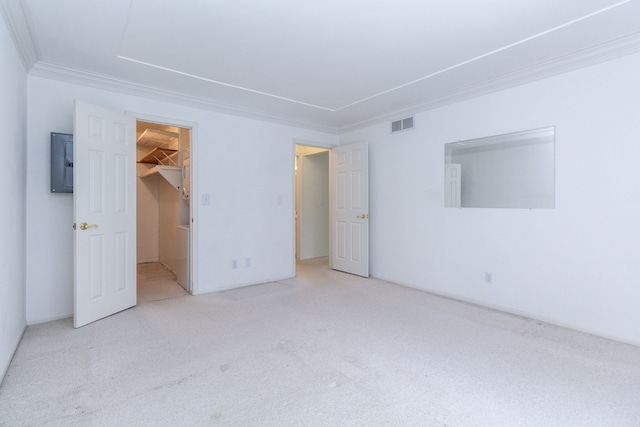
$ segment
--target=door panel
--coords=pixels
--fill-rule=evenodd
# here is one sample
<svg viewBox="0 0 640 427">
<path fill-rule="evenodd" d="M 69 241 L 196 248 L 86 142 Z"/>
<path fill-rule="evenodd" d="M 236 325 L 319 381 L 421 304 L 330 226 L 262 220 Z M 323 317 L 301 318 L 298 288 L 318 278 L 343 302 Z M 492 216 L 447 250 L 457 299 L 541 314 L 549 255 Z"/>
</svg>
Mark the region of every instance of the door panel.
<svg viewBox="0 0 640 427">
<path fill-rule="evenodd" d="M 88 273 L 90 292 L 90 301 L 94 301 L 100 299 L 104 293 L 104 283 L 102 271 L 102 262 L 104 250 L 103 249 L 103 244 L 104 240 L 102 235 L 95 235 L 93 236 L 89 236 L 88 253 Z"/>
<path fill-rule="evenodd" d="M 74 127 L 74 220 L 76 224 L 74 235 L 74 326 L 79 327 L 128 308 L 136 304 L 136 286 L 135 229 L 136 225 L 135 176 L 135 118 L 100 108 L 77 100 Z"/>
<path fill-rule="evenodd" d="M 358 143 L 332 149 L 332 246 L 331 265 L 334 269 L 366 277 L 369 277 L 369 235 L 368 202 L 368 143 Z"/>
</svg>

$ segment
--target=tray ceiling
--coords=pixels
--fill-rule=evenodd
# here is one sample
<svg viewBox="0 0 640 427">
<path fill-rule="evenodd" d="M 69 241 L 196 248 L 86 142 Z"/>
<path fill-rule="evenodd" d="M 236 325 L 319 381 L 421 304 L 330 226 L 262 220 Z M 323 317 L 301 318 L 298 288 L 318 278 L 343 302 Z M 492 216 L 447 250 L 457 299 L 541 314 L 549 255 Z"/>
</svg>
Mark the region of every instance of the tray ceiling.
<svg viewBox="0 0 640 427">
<path fill-rule="evenodd" d="M 640 0 L 535 0 L 439 1 L 402 0 L 369 2 L 357 0 L 332 0 L 312 1 L 274 0 L 267 2 L 252 0 L 217 1 L 89 0 L 24 0 L 19 10 L 10 6 L 11 1 L 3 0 L 15 28 L 27 28 L 32 51 L 32 74 L 112 87 L 222 111 L 338 132 L 411 111 L 419 111 L 638 51 L 640 47 Z"/>
</svg>

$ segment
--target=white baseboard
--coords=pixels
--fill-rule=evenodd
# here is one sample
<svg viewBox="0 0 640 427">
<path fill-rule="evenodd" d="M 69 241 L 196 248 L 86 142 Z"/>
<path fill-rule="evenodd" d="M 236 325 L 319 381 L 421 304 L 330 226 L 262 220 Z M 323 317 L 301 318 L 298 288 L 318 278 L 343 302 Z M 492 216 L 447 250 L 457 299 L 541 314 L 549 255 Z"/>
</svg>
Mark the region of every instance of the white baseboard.
<svg viewBox="0 0 640 427">
<path fill-rule="evenodd" d="M 450 293 L 420 287 L 405 283 L 395 281 L 379 276 L 375 276 L 375 278 L 391 283 L 429 293 L 442 297 L 502 312 L 522 317 L 573 330 L 628 344 L 634 345 L 640 347 L 640 341 L 635 340 L 586 328 L 579 325 L 573 324 L 568 322 L 560 321 L 556 319 L 530 312 L 490 303 Z"/>
<path fill-rule="evenodd" d="M 62 319 L 71 318 L 73 317 L 73 313 L 69 313 L 67 314 L 58 315 L 54 316 L 50 316 L 33 320 L 29 320 L 27 323 L 28 326 L 30 326 L 38 324 L 45 323 Z"/>
<path fill-rule="evenodd" d="M 193 293 L 192 295 L 202 295 L 210 293 L 219 292 L 257 285 L 278 282 L 296 277 L 294 276 L 285 276 L 287 277 L 278 276 L 277 278 L 267 279 L 257 281 L 247 282 L 231 285 L 222 286 L 214 288 L 209 288 L 197 293 Z"/>
</svg>

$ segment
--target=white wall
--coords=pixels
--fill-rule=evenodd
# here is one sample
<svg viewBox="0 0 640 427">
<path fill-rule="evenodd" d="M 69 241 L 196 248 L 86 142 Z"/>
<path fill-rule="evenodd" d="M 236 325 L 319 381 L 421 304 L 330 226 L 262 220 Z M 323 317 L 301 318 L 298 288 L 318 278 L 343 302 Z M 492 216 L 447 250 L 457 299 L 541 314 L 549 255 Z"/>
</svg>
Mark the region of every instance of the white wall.
<svg viewBox="0 0 640 427">
<path fill-rule="evenodd" d="M 194 208 L 197 234 L 193 236 L 196 256 L 195 291 L 200 293 L 291 277 L 294 271 L 293 160 L 294 140 L 309 140 L 331 145 L 338 141 L 334 135 L 247 119 L 38 77 L 30 76 L 28 80 L 28 161 L 27 216 L 30 226 L 27 231 L 27 319 L 30 324 L 71 315 L 73 298 L 72 195 L 50 194 L 48 185 L 49 131 L 72 132 L 73 100 L 77 98 L 118 111 L 131 111 L 147 116 L 155 116 L 168 123 L 192 122 L 196 124 L 192 137 L 192 171 L 196 176 L 191 190 L 196 206 L 203 193 L 210 194 L 211 205 Z M 232 259 L 244 260 L 251 257 L 251 267 L 245 268 L 242 260 L 238 269 L 231 270 Z"/>
<path fill-rule="evenodd" d="M 159 178 L 157 174 L 143 178 L 139 178 L 140 174 L 145 172 L 154 166 L 149 164 L 139 163 L 136 166 L 137 170 L 136 187 L 136 200 L 137 228 L 136 232 L 137 258 L 137 263 L 152 262 L 157 262 L 159 258 L 158 247 L 158 221 L 158 184 Z M 138 149 L 138 152 L 147 152 L 148 150 Z"/>
<path fill-rule="evenodd" d="M 640 157 L 640 54 L 631 56 L 523 86 L 416 115 L 416 130 L 391 135 L 389 122 L 341 135 L 341 144 L 362 141 L 370 141 L 370 180 L 371 272 L 376 277 L 496 307 L 630 342 L 640 344 L 640 262 L 640 167 L 626 160 Z M 556 209 L 444 209 L 443 204 L 444 143 L 537 128 L 556 126 Z M 484 274 L 487 270 L 493 273 L 493 285 L 484 284 Z"/>
<path fill-rule="evenodd" d="M 165 179 L 159 177 L 158 188 L 158 229 L 158 252 L 159 256 L 158 260 L 170 270 L 175 273 L 177 270 L 177 240 L 178 226 L 180 223 L 180 204 L 181 192 L 174 187 Z"/>
<path fill-rule="evenodd" d="M 26 326 L 25 273 L 25 235 L 26 143 L 25 145 L 27 119 L 26 115 L 27 81 L 26 73 L 4 21 L 0 15 L 0 128 L 3 134 L 0 143 L 4 162 L 0 170 L 0 198 L 2 205 L 0 212 L 0 222 L 3 228 L 0 241 L 0 383 Z"/>
<path fill-rule="evenodd" d="M 160 262 L 175 273 L 177 266 L 177 228 L 180 223 L 180 212 L 181 192 L 175 189 L 168 181 L 158 174 L 153 174 L 143 178 L 137 177 L 137 263 L 152 262 Z M 148 164 L 137 164 L 138 174 L 155 166 Z"/>
<path fill-rule="evenodd" d="M 298 171 L 301 175 L 300 208 L 299 212 L 301 240 L 300 247 L 300 260 L 329 256 L 330 219 L 329 204 L 329 151 L 323 152 L 301 156 Z"/>
</svg>

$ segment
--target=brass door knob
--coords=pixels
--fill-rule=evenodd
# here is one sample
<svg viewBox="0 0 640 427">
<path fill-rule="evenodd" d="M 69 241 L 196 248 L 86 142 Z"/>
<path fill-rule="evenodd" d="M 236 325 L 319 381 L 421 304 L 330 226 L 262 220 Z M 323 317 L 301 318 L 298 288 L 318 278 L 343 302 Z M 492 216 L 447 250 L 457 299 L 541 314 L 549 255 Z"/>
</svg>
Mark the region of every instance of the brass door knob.
<svg viewBox="0 0 640 427">
<path fill-rule="evenodd" d="M 80 229 L 82 230 L 86 230 L 90 228 L 98 228 L 98 224 L 87 224 L 86 222 L 82 222 L 80 225 Z"/>
<path fill-rule="evenodd" d="M 360 219 L 364 219 L 368 218 L 368 215 L 367 214 L 362 214 L 356 217 Z"/>
</svg>

